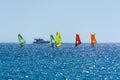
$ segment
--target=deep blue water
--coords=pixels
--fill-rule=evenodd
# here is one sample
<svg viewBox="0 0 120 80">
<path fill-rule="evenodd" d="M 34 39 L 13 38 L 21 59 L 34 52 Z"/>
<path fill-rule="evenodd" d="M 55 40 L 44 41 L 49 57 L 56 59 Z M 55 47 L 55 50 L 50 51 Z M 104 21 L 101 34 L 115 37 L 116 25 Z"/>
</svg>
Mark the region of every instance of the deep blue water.
<svg viewBox="0 0 120 80">
<path fill-rule="evenodd" d="M 56 49 L 57 48 L 54 48 L 50 47 L 50 44 L 41 44 L 43 45 L 35 44 L 27 44 L 22 48 L 20 48 L 18 44 L 2 44 L 1 42 L 0 47 L 0 80 L 120 80 L 120 44 L 116 43 L 117 44 L 99 44 L 95 47 L 93 48 L 91 48 L 90 44 L 83 44 L 76 48 L 75 46 L 74 48 L 74 44 L 64 44 L 60 47 Z"/>
</svg>

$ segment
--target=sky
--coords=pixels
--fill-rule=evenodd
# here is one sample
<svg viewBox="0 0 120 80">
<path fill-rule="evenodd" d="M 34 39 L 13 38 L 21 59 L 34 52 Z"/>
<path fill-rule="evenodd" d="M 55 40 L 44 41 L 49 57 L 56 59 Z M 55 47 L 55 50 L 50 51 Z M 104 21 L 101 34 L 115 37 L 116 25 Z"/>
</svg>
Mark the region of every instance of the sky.
<svg viewBox="0 0 120 80">
<path fill-rule="evenodd" d="M 34 38 L 42 38 L 45 40 L 49 40 L 50 33 L 51 35 L 52 33 L 55 37 L 56 32 L 60 32 L 63 42 L 68 43 L 74 43 L 75 41 L 75 35 L 79 33 L 82 42 L 85 43 L 89 43 L 90 41 L 90 36 L 91 32 L 96 34 L 96 38 L 98 43 L 115 42 L 120 42 L 120 0 L 0 0 L 0 43 L 5 42 L 3 43 L 14 42 L 18 42 L 18 40 L 17 36 L 19 33 L 23 36 L 27 43 L 32 43 Z"/>
</svg>

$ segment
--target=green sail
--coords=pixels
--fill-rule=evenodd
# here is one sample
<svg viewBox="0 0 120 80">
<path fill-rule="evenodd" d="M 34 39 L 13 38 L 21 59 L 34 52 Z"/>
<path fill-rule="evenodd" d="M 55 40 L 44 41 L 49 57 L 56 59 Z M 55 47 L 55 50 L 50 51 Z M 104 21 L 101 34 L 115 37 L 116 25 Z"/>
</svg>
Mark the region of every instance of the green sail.
<svg viewBox="0 0 120 80">
<path fill-rule="evenodd" d="M 58 47 L 62 45 L 62 37 L 61 39 L 60 33 L 56 33 L 56 47 Z"/>
<path fill-rule="evenodd" d="M 55 44 L 55 40 L 53 36 L 54 35 L 50 35 L 50 41 L 52 48 Z"/>
<path fill-rule="evenodd" d="M 25 42 L 25 41 L 21 35 L 22 34 L 18 34 L 19 45 L 22 47 L 24 46 Z"/>
</svg>

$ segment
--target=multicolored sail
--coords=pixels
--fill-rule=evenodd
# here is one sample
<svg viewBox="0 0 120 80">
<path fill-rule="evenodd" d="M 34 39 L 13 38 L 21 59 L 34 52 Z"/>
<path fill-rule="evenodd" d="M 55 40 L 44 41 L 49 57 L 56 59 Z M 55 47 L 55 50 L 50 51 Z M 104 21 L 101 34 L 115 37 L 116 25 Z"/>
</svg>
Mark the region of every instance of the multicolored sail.
<svg viewBox="0 0 120 80">
<path fill-rule="evenodd" d="M 60 35 L 61 34 L 57 32 L 56 35 L 56 47 L 58 47 L 62 45 L 62 39 Z"/>
<path fill-rule="evenodd" d="M 76 47 L 80 45 L 81 44 L 81 40 L 80 39 L 79 34 L 76 34 L 75 46 Z"/>
<path fill-rule="evenodd" d="M 19 45 L 22 47 L 24 46 L 25 42 L 25 41 L 21 35 L 22 34 L 18 34 Z"/>
<path fill-rule="evenodd" d="M 95 46 L 97 42 L 95 36 L 95 34 L 91 34 L 91 46 L 94 47 Z"/>
<path fill-rule="evenodd" d="M 54 47 L 55 43 L 55 39 L 54 39 L 53 35 L 50 35 L 50 42 L 52 47 Z"/>
</svg>

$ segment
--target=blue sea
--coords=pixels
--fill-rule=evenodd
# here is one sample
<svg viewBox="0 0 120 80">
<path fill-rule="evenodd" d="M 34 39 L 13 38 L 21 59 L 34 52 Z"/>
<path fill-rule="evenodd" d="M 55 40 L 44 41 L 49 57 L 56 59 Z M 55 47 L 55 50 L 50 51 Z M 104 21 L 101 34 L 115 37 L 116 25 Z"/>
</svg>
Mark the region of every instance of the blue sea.
<svg viewBox="0 0 120 80">
<path fill-rule="evenodd" d="M 60 48 L 50 47 L 50 44 L 26 44 L 24 47 L 20 48 L 21 47 L 17 44 L 7 43 L 1 43 L 0 46 L 0 80 L 120 80 L 120 44 L 118 43 L 113 43 L 97 44 L 97 46 L 93 48 L 92 48 L 90 44 L 86 43 L 83 44 L 78 47 L 75 47 L 74 44 L 70 43 L 66 43 L 59 47 Z"/>
</svg>

